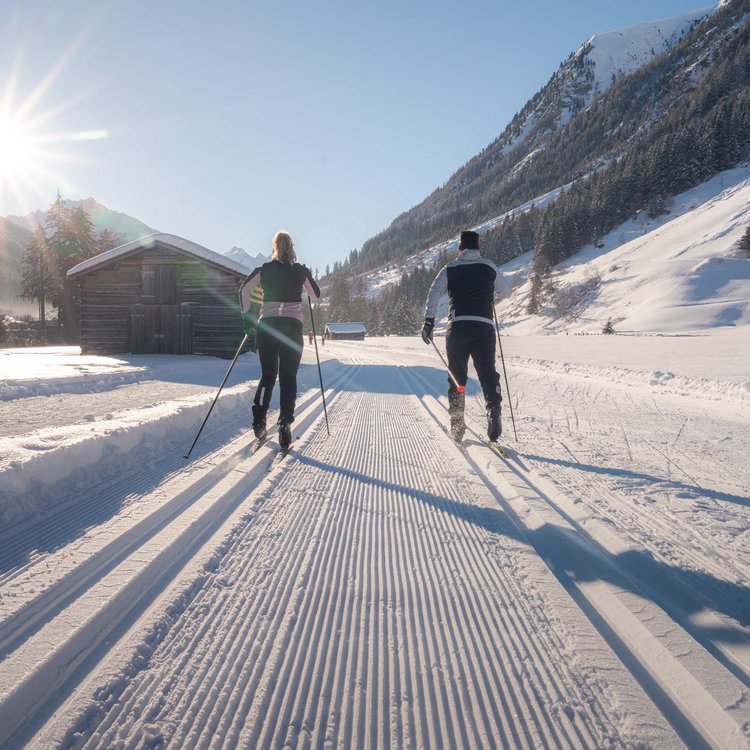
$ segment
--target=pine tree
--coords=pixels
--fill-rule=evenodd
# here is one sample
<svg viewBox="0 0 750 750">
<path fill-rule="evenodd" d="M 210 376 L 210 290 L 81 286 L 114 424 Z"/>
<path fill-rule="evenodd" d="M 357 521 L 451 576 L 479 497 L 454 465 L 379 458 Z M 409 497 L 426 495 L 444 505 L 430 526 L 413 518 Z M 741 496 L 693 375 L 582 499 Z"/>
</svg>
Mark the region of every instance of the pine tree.
<svg viewBox="0 0 750 750">
<path fill-rule="evenodd" d="M 67 271 L 78 263 L 98 253 L 91 221 L 82 206 L 72 209 L 66 206 L 59 192 L 47 213 L 45 232 L 56 275 L 57 288 L 52 300 L 53 304 L 58 310 L 58 324 L 62 326 L 64 339 L 70 343 L 76 342 L 79 334 L 79 323 L 73 287 L 67 276 Z"/>
<path fill-rule="evenodd" d="M 351 296 L 348 278 L 342 273 L 336 273 L 330 285 L 329 296 L 328 322 L 349 322 L 352 320 L 351 301 Z"/>
<path fill-rule="evenodd" d="M 750 224 L 741 238 L 739 247 L 747 254 L 750 255 Z"/>
<path fill-rule="evenodd" d="M 105 228 L 99 235 L 95 242 L 97 253 L 103 253 L 120 246 L 122 242 L 121 238 L 116 234 Z"/>
<path fill-rule="evenodd" d="M 51 302 L 58 286 L 54 267 L 43 229 L 39 228 L 33 234 L 25 249 L 22 261 L 21 298 L 38 301 L 39 315 L 39 320 L 43 327 L 46 315 L 46 302 Z"/>
</svg>

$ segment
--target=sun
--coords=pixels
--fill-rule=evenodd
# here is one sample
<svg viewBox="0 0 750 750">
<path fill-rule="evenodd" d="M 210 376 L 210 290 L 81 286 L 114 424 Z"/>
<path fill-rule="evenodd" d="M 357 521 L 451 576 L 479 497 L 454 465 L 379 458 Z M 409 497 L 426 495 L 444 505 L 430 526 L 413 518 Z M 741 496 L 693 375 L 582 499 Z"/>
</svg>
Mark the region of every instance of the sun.
<svg viewBox="0 0 750 750">
<path fill-rule="evenodd" d="M 34 156 L 34 138 L 23 125 L 4 116 L 0 115 L 0 184 L 16 179 L 33 168 Z"/>
<path fill-rule="evenodd" d="M 67 105 L 48 107 L 37 113 L 26 101 L 13 108 L 6 102 L 0 102 L 0 215 L 8 199 L 11 195 L 19 207 L 31 205 L 48 200 L 53 191 L 61 189 L 68 193 L 76 191 L 72 176 L 76 165 L 90 163 L 76 154 L 76 147 L 80 142 L 108 138 L 108 130 L 100 129 L 81 131 L 62 131 L 53 127 L 56 115 L 66 109 Z M 34 103 L 36 98 L 31 96 L 29 102 Z"/>
<path fill-rule="evenodd" d="M 6 214 L 12 205 L 17 214 L 32 210 L 45 201 L 49 203 L 57 191 L 72 194 L 83 192 L 78 183 L 82 169 L 97 163 L 91 159 L 90 152 L 81 142 L 109 138 L 109 132 L 102 128 L 69 130 L 65 121 L 91 117 L 91 113 L 80 107 L 91 91 L 90 87 L 76 88 L 73 93 L 58 86 L 63 70 L 87 38 L 83 34 L 55 62 L 37 83 L 22 75 L 22 55 L 18 54 L 5 79 L 0 81 L 0 215 Z M 94 116 L 98 118 L 100 114 L 95 111 Z"/>
</svg>

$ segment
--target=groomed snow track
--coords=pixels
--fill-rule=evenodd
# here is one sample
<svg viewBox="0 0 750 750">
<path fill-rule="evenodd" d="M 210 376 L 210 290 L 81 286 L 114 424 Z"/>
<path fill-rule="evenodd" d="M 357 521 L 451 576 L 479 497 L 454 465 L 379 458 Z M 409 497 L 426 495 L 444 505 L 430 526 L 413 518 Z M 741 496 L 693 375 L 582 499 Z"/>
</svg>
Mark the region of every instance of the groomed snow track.
<svg viewBox="0 0 750 750">
<path fill-rule="evenodd" d="M 370 353 L 379 364 L 353 364 L 327 386 L 332 437 L 328 439 L 319 399 L 312 393 L 300 400 L 292 452 L 274 468 L 272 443 L 250 452 L 243 437 L 203 456 L 153 491 L 158 500 L 108 526 L 109 537 L 84 539 L 92 550 L 83 563 L 61 571 L 0 623 L 3 677 L 0 698 L 1 747 L 280 747 L 523 747 L 527 748 L 680 747 L 745 748 L 750 724 L 750 641 L 746 630 L 712 605 L 711 595 L 619 531 L 620 515 L 595 519 L 538 472 L 521 452 L 503 460 L 470 429 L 463 451 L 445 436 L 444 373 L 426 367 L 400 367 L 390 357 Z M 5 584 L 32 580 L 40 558 L 6 574 Z M 673 595 L 665 596 L 660 576 L 673 584 Z M 471 424 L 482 425 L 470 402 Z"/>
</svg>

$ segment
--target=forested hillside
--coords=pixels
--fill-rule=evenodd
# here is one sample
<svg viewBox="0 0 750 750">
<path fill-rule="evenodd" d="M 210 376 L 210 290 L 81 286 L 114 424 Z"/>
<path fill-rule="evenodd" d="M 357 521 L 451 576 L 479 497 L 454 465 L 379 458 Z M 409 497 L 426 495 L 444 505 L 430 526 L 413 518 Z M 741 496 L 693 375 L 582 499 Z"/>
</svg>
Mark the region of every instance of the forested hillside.
<svg viewBox="0 0 750 750">
<path fill-rule="evenodd" d="M 580 109 L 570 95 L 591 79 L 584 48 L 572 56 L 515 118 L 501 136 L 451 177 L 449 182 L 416 207 L 398 217 L 387 230 L 367 241 L 348 265 L 356 272 L 378 267 L 455 236 L 462 228 L 483 223 L 548 191 L 573 182 L 575 186 L 555 208 L 511 220 L 486 238 L 485 246 L 497 260 L 505 260 L 540 244 L 540 269 L 554 263 L 634 211 L 645 208 L 658 212 L 667 209 L 668 197 L 747 157 L 750 129 L 748 99 L 748 47 L 750 0 L 735 0 L 722 5 L 709 18 L 696 22 L 672 49 L 629 75 L 621 76 L 587 108 Z M 530 130 L 520 142 L 514 141 L 522 124 Z M 558 129 L 564 108 L 569 121 Z M 530 125 L 529 112 L 540 115 Z M 548 103 L 542 112 L 538 106 L 541 99 Z"/>
<path fill-rule="evenodd" d="M 667 53 L 658 55 L 630 74 L 616 77 L 605 93 L 583 105 L 597 87 L 586 44 L 572 56 L 495 141 L 418 206 L 398 217 L 392 225 L 335 268 L 334 278 L 354 279 L 350 287 L 363 286 L 358 277 L 386 264 L 397 267 L 411 256 L 455 238 L 462 228 L 477 227 L 482 233 L 483 253 L 501 264 L 526 252 L 534 251 L 534 275 L 528 310 L 538 311 L 544 278 L 555 265 L 588 244 L 598 245 L 605 234 L 642 210 L 655 217 L 669 212 L 672 197 L 750 158 L 750 0 L 735 0 L 720 4 L 711 16 L 692 23 Z M 352 291 L 341 304 L 341 281 L 331 284 L 330 320 L 364 319 L 371 334 L 414 333 L 418 328 L 425 296 L 434 272 L 420 267 L 412 259 L 398 281 L 377 297 L 366 299 Z M 554 198 L 535 205 L 534 199 L 551 192 Z M 349 297 L 359 301 L 349 306 Z"/>
</svg>

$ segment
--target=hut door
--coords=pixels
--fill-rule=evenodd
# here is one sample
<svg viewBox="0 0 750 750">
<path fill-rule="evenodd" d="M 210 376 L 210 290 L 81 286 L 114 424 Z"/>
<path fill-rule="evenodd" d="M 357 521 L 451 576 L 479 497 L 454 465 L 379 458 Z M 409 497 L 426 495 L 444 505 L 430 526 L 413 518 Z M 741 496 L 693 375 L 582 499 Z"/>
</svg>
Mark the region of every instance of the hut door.
<svg viewBox="0 0 750 750">
<path fill-rule="evenodd" d="M 132 307 L 131 314 L 131 352 L 137 354 L 174 354 L 181 353 L 180 309 L 179 305 L 151 305 L 139 304 Z"/>
</svg>

